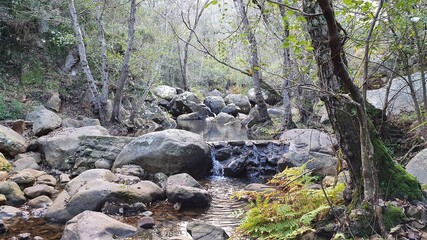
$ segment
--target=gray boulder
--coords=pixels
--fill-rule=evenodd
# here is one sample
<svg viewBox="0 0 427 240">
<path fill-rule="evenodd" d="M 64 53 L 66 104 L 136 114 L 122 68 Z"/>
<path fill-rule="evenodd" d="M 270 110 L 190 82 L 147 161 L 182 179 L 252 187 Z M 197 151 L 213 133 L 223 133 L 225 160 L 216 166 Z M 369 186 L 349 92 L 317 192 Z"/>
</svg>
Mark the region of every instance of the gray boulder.
<svg viewBox="0 0 427 240">
<path fill-rule="evenodd" d="M 392 82 L 389 92 L 388 99 L 387 99 L 389 107 L 386 113 L 388 115 L 397 115 L 401 113 L 414 111 L 414 104 L 411 96 L 410 89 L 406 80 L 399 77 L 391 80 Z M 386 86 L 379 89 L 367 91 L 367 101 L 375 107 L 379 109 L 383 109 L 386 94 L 387 90 L 387 86 Z M 422 91 L 421 74 L 422 73 L 418 72 L 411 75 L 414 85 L 414 89 L 416 93 L 416 96 L 419 101 L 422 101 Z"/>
<path fill-rule="evenodd" d="M 213 225 L 200 222 L 190 222 L 187 226 L 187 232 L 191 235 L 194 240 L 225 240 L 229 239 L 229 237 L 226 232 L 222 228 L 214 226 Z"/>
<path fill-rule="evenodd" d="M 182 114 L 196 112 L 201 108 L 197 105 L 201 103 L 200 99 L 193 93 L 191 92 L 183 92 L 183 93 L 176 95 L 169 103 L 172 114 L 172 115 L 176 117 Z"/>
<path fill-rule="evenodd" d="M 337 160 L 334 156 L 327 154 L 317 152 L 299 151 L 291 151 L 284 154 L 282 158 L 278 162 L 278 167 L 279 171 L 283 171 L 287 167 L 299 167 L 303 165 L 303 164 L 307 164 L 305 168 L 313 170 L 313 173 L 321 175 L 336 175 L 336 168 Z"/>
<path fill-rule="evenodd" d="M 119 238 L 123 238 L 135 234 L 137 230 L 135 227 L 120 222 L 102 213 L 90 211 L 84 211 L 84 212 L 76 216 L 67 222 L 61 240 L 81 240 L 94 239 L 111 240 Z"/>
<path fill-rule="evenodd" d="M 170 86 L 164 85 L 160 85 L 155 88 L 154 87 L 153 93 L 160 98 L 170 101 L 176 94 L 177 96 L 177 92 L 176 88 Z"/>
<path fill-rule="evenodd" d="M 147 181 L 141 181 L 135 184 L 130 184 L 116 183 L 117 177 L 108 170 L 100 169 L 93 169 L 84 172 L 75 178 L 68 182 L 64 189 L 49 208 L 45 215 L 46 218 L 53 221 L 64 222 L 70 219 L 85 210 L 100 211 L 106 202 L 119 203 L 123 203 L 138 202 L 147 203 L 162 199 L 164 199 L 164 191 L 154 183 Z"/>
<path fill-rule="evenodd" d="M 415 176 L 421 184 L 427 184 L 427 173 L 426 175 L 427 169 L 427 149 L 423 149 L 410 160 L 406 166 L 406 171 Z"/>
<path fill-rule="evenodd" d="M 18 172 L 24 169 L 29 168 L 37 170 L 38 170 L 42 167 L 40 167 L 35 159 L 31 157 L 27 157 L 25 158 L 21 158 L 12 163 L 14 167 L 13 166 L 14 171 Z"/>
<path fill-rule="evenodd" d="M 182 174 L 173 175 L 168 178 L 166 185 L 166 195 L 169 202 L 174 203 L 179 203 L 183 206 L 192 207 L 205 207 L 209 206 L 212 199 L 211 195 L 205 190 L 202 187 L 197 181 L 188 174 L 184 173 L 180 173 Z"/>
<path fill-rule="evenodd" d="M 51 167 L 63 170 L 69 170 L 71 167 L 68 158 L 75 153 L 79 146 L 79 137 L 84 136 L 99 136 L 108 135 L 108 131 L 104 128 L 100 126 L 85 126 L 87 127 L 75 128 L 65 128 L 61 130 L 53 132 L 45 136 L 39 138 L 37 142 L 45 156 L 46 161 Z"/>
<path fill-rule="evenodd" d="M 251 105 L 248 97 L 242 94 L 228 94 L 224 99 L 226 104 L 234 103 L 237 106 L 241 109 L 240 113 L 248 114 L 251 108 Z"/>
<path fill-rule="evenodd" d="M 239 113 L 240 111 L 241 113 L 241 108 L 236 105 L 237 104 L 231 103 L 229 104 L 227 104 L 221 111 L 221 112 L 229 114 L 235 117 L 237 117 Z"/>
<path fill-rule="evenodd" d="M 207 96 L 212 96 L 223 97 L 223 92 L 222 94 L 219 90 L 215 89 L 212 91 L 208 92 Z"/>
<path fill-rule="evenodd" d="M 0 194 L 2 194 L 6 196 L 7 202 L 6 202 L 8 205 L 17 206 L 21 205 L 25 203 L 26 199 L 23 192 L 22 192 L 17 183 L 8 181 L 3 181 L 5 182 L 0 182 Z"/>
<path fill-rule="evenodd" d="M 186 172 L 194 176 L 202 176 L 206 174 L 211 164 L 211 160 L 209 154 L 209 148 L 201 136 L 184 130 L 170 129 L 146 134 L 135 139 L 125 146 L 118 156 L 113 165 L 113 169 L 118 168 L 124 165 L 132 164 L 141 166 L 145 170 L 151 173 L 162 172 L 169 175 L 184 172 Z"/>
<path fill-rule="evenodd" d="M 335 154 L 335 146 L 337 146 L 337 141 L 335 137 L 330 134 L 314 129 L 292 129 L 283 133 L 279 138 L 281 140 L 289 143 L 290 151 L 310 151 L 323 153 L 332 155 Z"/>
<path fill-rule="evenodd" d="M 33 122 L 33 126 L 32 131 L 36 136 L 40 136 L 45 135 L 61 126 L 62 119 L 52 111 L 48 110 L 43 106 L 37 106 L 39 107 L 35 107 L 33 111 L 29 113 L 26 117 L 26 120 L 29 121 Z"/>
<path fill-rule="evenodd" d="M 9 128 L 2 125 L 0 125 L 0 150 L 1 152 L 5 152 L 10 155 L 13 156 L 25 152 L 27 148 L 27 144 L 25 138 L 20 134 Z"/>
<path fill-rule="evenodd" d="M 236 120 L 233 116 L 223 112 L 221 112 L 215 117 L 215 121 L 222 124 L 225 124 Z"/>
<path fill-rule="evenodd" d="M 212 112 L 216 114 L 219 114 L 224 107 L 225 107 L 225 103 L 223 98 L 219 96 L 207 96 L 204 100 L 204 104 L 211 109 Z"/>
<path fill-rule="evenodd" d="M 46 172 L 28 168 L 23 170 L 22 170 L 13 175 L 9 177 L 9 180 L 14 182 L 18 184 L 20 187 L 24 188 L 30 186 L 32 186 L 35 182 L 37 178 L 41 176 L 46 175 Z"/>
</svg>

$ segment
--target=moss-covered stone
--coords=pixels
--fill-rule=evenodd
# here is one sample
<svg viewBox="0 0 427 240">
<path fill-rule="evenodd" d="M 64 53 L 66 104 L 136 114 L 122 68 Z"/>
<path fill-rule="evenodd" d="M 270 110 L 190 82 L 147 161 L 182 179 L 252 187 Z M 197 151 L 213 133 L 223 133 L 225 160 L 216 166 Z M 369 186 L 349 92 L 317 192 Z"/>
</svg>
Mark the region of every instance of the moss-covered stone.
<svg viewBox="0 0 427 240">
<path fill-rule="evenodd" d="M 388 230 L 402 222 L 406 217 L 402 209 L 392 204 L 389 204 L 385 209 L 383 214 L 383 218 L 385 226 Z"/>
<path fill-rule="evenodd" d="M 416 178 L 405 171 L 402 166 L 394 163 L 390 155 L 381 139 L 375 133 L 371 135 L 371 140 L 374 147 L 374 161 L 378 168 L 378 176 L 381 193 L 384 198 L 398 198 L 412 200 L 422 200 L 422 194 L 421 187 L 419 183 Z"/>
</svg>

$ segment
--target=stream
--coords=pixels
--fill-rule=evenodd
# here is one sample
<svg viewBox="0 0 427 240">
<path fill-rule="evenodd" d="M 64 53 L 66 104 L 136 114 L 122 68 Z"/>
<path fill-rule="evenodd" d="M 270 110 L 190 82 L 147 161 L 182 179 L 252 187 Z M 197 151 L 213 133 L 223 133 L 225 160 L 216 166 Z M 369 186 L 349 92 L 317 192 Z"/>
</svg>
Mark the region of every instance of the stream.
<svg viewBox="0 0 427 240">
<path fill-rule="evenodd" d="M 171 204 L 166 201 L 155 203 L 148 207 L 153 214 L 152 216 L 156 223 L 155 229 L 145 230 L 139 229 L 136 235 L 127 239 L 168 239 L 175 236 L 190 236 L 186 231 L 186 227 L 188 223 L 195 220 L 214 225 L 223 228 L 230 236 L 240 223 L 244 215 L 245 208 L 248 203 L 231 198 L 236 191 L 241 190 L 250 183 L 261 181 L 255 178 L 230 178 L 222 176 L 223 172 L 219 163 L 215 157 L 215 151 L 212 151 L 212 156 L 213 164 L 212 175 L 203 179 L 199 179 L 200 184 L 211 193 L 212 199 L 210 207 L 206 208 L 182 208 L 178 210 Z M 64 224 L 57 224 L 46 222 L 42 216 L 44 210 L 37 209 L 32 211 L 30 207 L 25 205 L 20 208 L 24 213 L 23 216 L 4 220 L 9 230 L 4 234 L 0 234 L 0 239 L 12 239 L 23 233 L 30 233 L 32 238 L 37 236 L 50 240 L 61 239 L 64 227 Z M 219 126 L 211 122 L 196 121 L 188 125 L 188 129 L 203 136 L 205 141 L 232 140 L 248 140 L 245 131 L 240 126 L 231 125 Z M 142 213 L 140 215 L 128 217 L 118 216 L 110 216 L 120 221 L 136 227 L 138 219 L 142 217 Z"/>
<path fill-rule="evenodd" d="M 189 236 L 186 230 L 186 225 L 191 221 L 196 220 L 215 225 L 221 227 L 230 235 L 239 224 L 242 218 L 244 209 L 247 204 L 245 202 L 236 200 L 231 198 L 234 192 L 240 190 L 249 183 L 254 181 L 247 179 L 228 178 L 219 176 L 211 176 L 199 181 L 212 195 L 212 202 L 210 208 L 201 208 L 181 209 L 177 211 L 172 204 L 165 202 L 156 203 L 149 207 L 156 222 L 156 227 L 152 230 L 140 230 L 137 235 L 127 239 L 167 239 L 174 236 Z M 8 239 L 23 233 L 30 233 L 32 237 L 39 236 L 45 239 L 51 240 L 60 239 L 63 231 L 63 225 L 49 223 L 45 221 L 43 217 L 36 217 L 34 213 L 26 212 L 23 217 L 17 217 L 10 219 L 4 220 L 7 225 L 9 225 L 8 233 L 0 235 L 0 239 Z M 141 216 L 126 217 L 116 216 L 111 216 L 120 221 L 136 226 L 137 221 Z M 28 211 L 28 207 L 23 206 L 21 210 Z"/>
</svg>

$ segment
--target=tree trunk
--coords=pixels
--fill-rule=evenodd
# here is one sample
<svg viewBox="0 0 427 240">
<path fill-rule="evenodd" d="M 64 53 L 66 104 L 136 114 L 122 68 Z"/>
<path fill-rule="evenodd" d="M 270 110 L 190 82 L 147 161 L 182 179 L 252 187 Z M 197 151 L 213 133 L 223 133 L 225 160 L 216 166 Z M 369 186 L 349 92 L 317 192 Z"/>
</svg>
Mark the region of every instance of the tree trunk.
<svg viewBox="0 0 427 240">
<path fill-rule="evenodd" d="M 136 0 L 131 0 L 130 14 L 128 34 L 128 39 L 126 52 L 125 52 L 123 64 L 120 72 L 120 76 L 115 94 L 115 97 L 113 106 L 113 110 L 111 120 L 111 122 L 119 122 L 121 104 L 122 102 L 124 92 L 124 88 L 126 84 L 128 75 L 129 68 L 129 64 L 134 38 L 135 13 L 136 11 Z"/>
<path fill-rule="evenodd" d="M 91 102 L 92 107 L 94 115 L 99 115 L 101 107 L 100 99 L 100 95 L 97 88 L 96 83 L 90 69 L 86 55 L 86 51 L 84 42 L 81 29 L 78 21 L 78 17 L 76 11 L 74 0 L 69 0 L 69 8 L 72 19 L 74 31 L 76 36 L 77 41 L 80 60 L 80 63 L 86 76 L 87 81 L 89 86 L 89 89 L 92 95 Z"/>
<path fill-rule="evenodd" d="M 281 85 L 282 91 L 283 102 L 284 114 L 284 123 L 283 125 L 284 129 L 291 129 L 293 125 L 292 119 L 291 104 L 291 94 L 290 89 L 291 83 L 291 79 L 293 79 L 294 75 L 292 68 L 292 63 L 290 57 L 290 51 L 288 47 L 283 47 L 283 74 L 284 78 L 282 81 L 282 87 Z M 279 9 L 281 18 L 283 23 L 283 27 L 282 29 L 283 33 L 282 40 L 282 46 L 285 46 L 286 41 L 289 36 L 289 23 L 286 19 L 286 11 L 285 6 L 279 5 Z M 279 3 L 282 3 L 282 0 L 278 0 Z"/>
<path fill-rule="evenodd" d="M 426 87 L 425 64 L 425 53 L 424 49 L 425 43 L 421 37 L 419 35 L 417 27 L 415 22 L 413 20 L 412 22 L 412 26 L 414 33 L 418 56 L 419 65 L 419 69 L 421 73 L 421 79 L 423 95 L 423 102 L 424 112 L 427 112 L 427 91 Z"/>
<path fill-rule="evenodd" d="M 383 143 L 376 133 L 374 128 L 369 119 L 364 123 L 360 124 L 359 120 L 364 121 L 363 116 L 363 107 L 364 103 L 358 88 L 352 85 L 351 80 L 343 69 L 345 61 L 343 54 L 341 51 L 342 44 L 339 36 L 335 35 L 338 31 L 334 21 L 327 23 L 325 17 L 321 16 L 307 15 L 308 30 L 311 37 L 318 69 L 319 83 L 322 92 L 328 93 L 321 96 L 321 98 L 325 103 L 331 123 L 338 139 L 341 150 L 348 163 L 351 173 L 354 191 L 353 198 L 353 203 L 357 205 L 359 201 L 364 199 L 369 200 L 374 193 L 370 193 L 366 192 L 375 181 L 370 174 L 375 174 L 370 171 L 371 165 L 362 162 L 362 150 L 365 155 L 363 161 L 369 160 L 369 150 L 360 148 L 365 144 L 364 148 L 369 148 L 368 141 L 370 140 L 372 144 L 372 162 L 378 168 L 380 192 L 382 196 L 390 198 L 396 197 L 401 198 L 405 197 L 411 199 L 420 199 L 422 196 L 418 183 L 415 178 L 404 171 L 402 167 L 394 164 Z M 303 0 L 304 12 L 312 14 L 317 14 L 322 12 L 315 0 Z M 329 1 L 319 0 L 325 8 L 330 8 Z M 327 27 L 335 27 L 330 40 L 328 34 L 331 34 Z M 333 16 L 333 12 L 328 11 L 329 17 Z M 360 129 L 363 132 L 369 131 L 368 135 L 361 133 Z M 351 98 L 348 98 L 346 94 L 350 94 Z M 330 58 L 332 53 L 335 59 Z M 368 153 L 368 159 L 366 159 L 366 153 Z M 364 177 L 368 181 L 364 183 Z M 351 101 L 355 102 L 358 104 L 351 103 Z M 362 115 L 361 119 L 357 118 Z M 362 140 L 364 144 L 360 144 Z"/>
<path fill-rule="evenodd" d="M 187 9 L 188 22 L 185 23 L 190 29 L 191 27 L 189 35 L 184 44 L 183 55 L 181 67 L 182 76 L 183 80 L 183 86 L 184 90 L 189 91 L 190 91 L 190 89 L 188 81 L 188 62 L 189 46 L 192 39 L 195 31 L 197 27 L 206 5 L 208 4 L 209 0 L 206 0 L 200 9 L 199 2 L 199 0 L 197 0 L 196 5 L 196 9 L 195 14 L 194 23 L 191 23 L 190 18 L 190 11 L 191 7 Z M 183 21 L 185 21 L 184 18 Z"/>
<path fill-rule="evenodd" d="M 104 124 L 108 122 L 107 111 L 108 92 L 109 88 L 109 74 L 107 56 L 107 48 L 104 35 L 102 16 L 103 12 L 103 0 L 98 0 L 98 5 L 96 11 L 96 16 L 98 31 L 98 40 L 101 47 L 101 73 L 102 87 L 100 101 L 101 107 L 99 117 L 100 115 L 100 121 Z"/>
<path fill-rule="evenodd" d="M 242 25 L 243 31 L 247 38 L 249 42 L 250 46 L 250 54 L 251 54 L 249 62 L 250 62 L 250 69 L 252 74 L 253 86 L 255 91 L 256 99 L 259 115 L 258 122 L 266 122 L 270 120 L 270 116 L 268 114 L 267 110 L 267 106 L 264 99 L 262 95 L 261 88 L 262 74 L 260 68 L 258 54 L 257 43 L 256 38 L 254 32 L 251 28 L 249 21 L 247 17 L 245 8 L 243 0 L 234 0 L 237 11 L 242 21 Z"/>
</svg>

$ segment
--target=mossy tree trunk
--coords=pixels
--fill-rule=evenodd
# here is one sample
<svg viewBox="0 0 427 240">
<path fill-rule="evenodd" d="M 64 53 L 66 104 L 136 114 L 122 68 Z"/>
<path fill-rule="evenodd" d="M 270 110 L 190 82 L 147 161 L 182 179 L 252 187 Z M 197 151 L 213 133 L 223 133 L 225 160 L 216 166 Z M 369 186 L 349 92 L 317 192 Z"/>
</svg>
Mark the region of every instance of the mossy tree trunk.
<svg viewBox="0 0 427 240">
<path fill-rule="evenodd" d="M 365 199 L 367 193 L 364 188 L 364 178 L 368 177 L 374 179 L 374 184 L 378 185 L 379 196 L 383 198 L 406 198 L 412 200 L 422 198 L 421 190 L 419 184 L 415 178 L 407 173 L 401 166 L 394 164 L 384 144 L 375 130 L 375 129 L 368 118 L 365 128 L 370 131 L 367 136 L 360 133 L 360 115 L 364 113 L 358 109 L 357 104 L 361 105 L 359 99 L 353 97 L 360 93 L 355 93 L 356 89 L 347 86 L 343 80 L 342 72 L 333 63 L 330 51 L 336 44 L 329 46 L 329 32 L 327 22 L 319 5 L 316 0 L 304 0 L 303 5 L 306 16 L 308 31 L 311 37 L 318 68 L 319 84 L 323 94 L 321 98 L 325 103 L 333 129 L 336 133 L 342 153 L 348 163 L 352 175 L 354 193 L 353 202 L 356 206 L 362 203 L 360 201 Z M 372 153 L 368 156 L 373 164 L 374 169 L 371 169 L 371 173 L 362 172 L 362 169 L 370 166 L 362 166 L 362 157 L 361 140 L 365 137 L 369 137 L 372 149 Z M 347 62 L 343 50 L 334 57 L 339 57 L 343 65 Z M 374 176 L 367 175 L 378 173 L 378 182 L 376 182 Z M 343 44 L 343 38 L 339 38 L 335 40 L 342 40 L 337 44 Z"/>
</svg>

